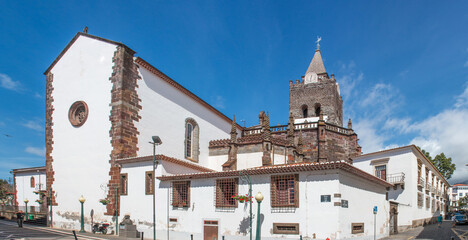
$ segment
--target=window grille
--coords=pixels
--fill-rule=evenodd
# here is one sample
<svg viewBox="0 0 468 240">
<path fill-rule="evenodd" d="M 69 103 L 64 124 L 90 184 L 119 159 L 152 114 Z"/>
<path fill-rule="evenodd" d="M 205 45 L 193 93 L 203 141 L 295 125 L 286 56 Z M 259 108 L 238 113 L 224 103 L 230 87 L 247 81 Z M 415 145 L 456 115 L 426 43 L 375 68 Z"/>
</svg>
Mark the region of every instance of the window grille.
<svg viewBox="0 0 468 240">
<path fill-rule="evenodd" d="M 120 174 L 120 185 L 121 195 L 127 195 L 128 193 L 128 174 L 126 173 L 122 173 L 124 174 Z"/>
<path fill-rule="evenodd" d="M 352 234 L 361 233 L 365 232 L 364 231 L 364 223 L 352 223 Z"/>
<path fill-rule="evenodd" d="M 376 177 L 377 177 L 386 181 L 386 165 L 379 165 L 381 166 L 376 166 L 375 169 L 375 173 Z"/>
<path fill-rule="evenodd" d="M 299 223 L 273 223 L 273 234 L 299 234 Z"/>
<path fill-rule="evenodd" d="M 217 179 L 216 182 L 216 207 L 237 207 L 237 201 L 231 197 L 238 194 L 238 178 L 231 178 L 229 179 Z"/>
<path fill-rule="evenodd" d="M 299 174 L 293 175 L 277 175 L 271 177 L 271 203 L 272 207 L 278 207 L 293 206 L 298 207 L 299 202 L 298 199 L 298 182 Z"/>
<path fill-rule="evenodd" d="M 175 207 L 189 207 L 190 205 L 190 181 L 175 181 L 177 182 L 173 182 L 172 191 L 172 205 Z"/>
<path fill-rule="evenodd" d="M 152 171 L 147 171 L 145 174 L 145 194 L 148 195 L 153 194 L 153 184 L 154 180 L 153 173 Z"/>
</svg>

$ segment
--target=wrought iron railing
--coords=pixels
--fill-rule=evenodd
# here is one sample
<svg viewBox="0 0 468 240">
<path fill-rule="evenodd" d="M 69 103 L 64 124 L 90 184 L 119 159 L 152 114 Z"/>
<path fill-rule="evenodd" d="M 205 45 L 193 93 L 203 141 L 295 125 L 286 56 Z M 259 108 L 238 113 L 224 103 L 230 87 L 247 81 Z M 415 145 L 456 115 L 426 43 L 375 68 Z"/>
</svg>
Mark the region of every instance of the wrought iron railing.
<svg viewBox="0 0 468 240">
<path fill-rule="evenodd" d="M 419 177 L 418 180 L 418 186 L 419 186 L 423 187 L 425 184 L 425 182 L 423 178 L 421 177 Z"/>
<path fill-rule="evenodd" d="M 398 173 L 388 174 L 387 177 L 387 182 L 388 182 L 392 184 L 404 184 L 405 176 L 406 175 L 402 172 Z"/>
</svg>

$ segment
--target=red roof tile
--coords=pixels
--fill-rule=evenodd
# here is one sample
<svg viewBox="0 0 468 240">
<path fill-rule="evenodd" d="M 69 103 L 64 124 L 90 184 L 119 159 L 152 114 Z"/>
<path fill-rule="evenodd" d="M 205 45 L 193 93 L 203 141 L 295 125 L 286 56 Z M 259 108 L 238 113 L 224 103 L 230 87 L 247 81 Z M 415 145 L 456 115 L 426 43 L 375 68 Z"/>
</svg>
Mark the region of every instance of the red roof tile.
<svg viewBox="0 0 468 240">
<path fill-rule="evenodd" d="M 194 163 L 189 162 L 185 160 L 182 160 L 170 157 L 163 155 L 156 155 L 155 158 L 156 160 L 160 160 L 169 162 L 173 163 L 190 168 L 203 172 L 214 172 L 214 170 L 204 167 Z M 131 158 L 117 159 L 116 162 L 122 164 L 132 163 L 141 162 L 151 161 L 153 160 L 153 156 L 151 154 L 150 156 L 146 156 L 136 157 Z"/>
</svg>

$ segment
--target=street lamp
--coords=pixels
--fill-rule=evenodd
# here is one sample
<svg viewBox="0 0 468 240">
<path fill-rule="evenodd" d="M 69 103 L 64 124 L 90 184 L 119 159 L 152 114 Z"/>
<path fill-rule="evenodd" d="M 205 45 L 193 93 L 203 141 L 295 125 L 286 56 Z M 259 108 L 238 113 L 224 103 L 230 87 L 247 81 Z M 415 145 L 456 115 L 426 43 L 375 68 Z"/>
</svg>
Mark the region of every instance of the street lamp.
<svg viewBox="0 0 468 240">
<path fill-rule="evenodd" d="M 156 166 L 155 153 L 156 145 L 161 145 L 162 143 L 162 142 L 159 136 L 152 136 L 152 142 L 148 142 L 153 145 L 153 166 L 152 181 L 152 186 L 153 204 L 153 239 L 155 240 L 156 238 L 156 228 L 155 224 L 156 220 L 155 209 L 155 172 Z"/>
<path fill-rule="evenodd" d="M 261 203 L 264 198 L 264 196 L 260 193 L 262 192 L 258 192 L 255 196 L 256 201 L 258 202 L 258 206 L 257 221 L 257 227 L 256 240 L 260 240 L 260 232 L 261 234 L 260 227 L 260 207 Z"/>
<path fill-rule="evenodd" d="M 85 232 L 84 229 L 84 215 L 83 210 L 84 210 L 83 208 L 84 202 L 87 200 L 81 195 L 82 196 L 78 199 L 81 204 L 81 228 L 79 232 L 83 232 L 81 233 Z"/>
<path fill-rule="evenodd" d="M 24 199 L 25 207 L 25 211 L 26 221 L 28 218 L 28 207 L 27 207 L 29 200 L 28 199 Z"/>
</svg>

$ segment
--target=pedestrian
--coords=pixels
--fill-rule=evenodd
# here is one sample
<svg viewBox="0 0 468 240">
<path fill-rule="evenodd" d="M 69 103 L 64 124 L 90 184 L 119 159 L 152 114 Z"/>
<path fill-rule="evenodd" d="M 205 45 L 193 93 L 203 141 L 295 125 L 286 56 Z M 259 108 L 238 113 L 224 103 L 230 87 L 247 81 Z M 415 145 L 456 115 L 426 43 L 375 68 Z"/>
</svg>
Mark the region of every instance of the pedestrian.
<svg viewBox="0 0 468 240">
<path fill-rule="evenodd" d="M 452 221 L 452 228 L 454 228 L 456 224 L 456 219 L 455 214 L 453 214 L 451 219 Z"/>
<path fill-rule="evenodd" d="M 441 227 L 442 219 L 442 215 L 440 214 L 437 219 L 438 219 L 438 227 L 440 228 Z"/>
<path fill-rule="evenodd" d="M 19 210 L 21 211 L 19 211 L 15 214 L 17 215 L 17 219 L 18 227 L 21 228 L 23 227 L 23 220 L 25 215 L 23 211 Z"/>
</svg>

